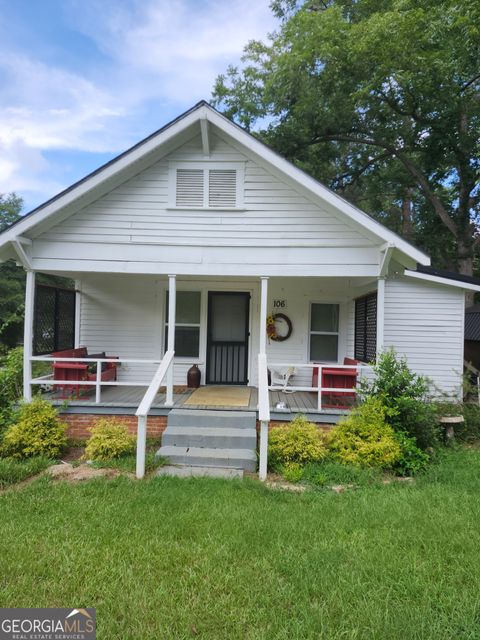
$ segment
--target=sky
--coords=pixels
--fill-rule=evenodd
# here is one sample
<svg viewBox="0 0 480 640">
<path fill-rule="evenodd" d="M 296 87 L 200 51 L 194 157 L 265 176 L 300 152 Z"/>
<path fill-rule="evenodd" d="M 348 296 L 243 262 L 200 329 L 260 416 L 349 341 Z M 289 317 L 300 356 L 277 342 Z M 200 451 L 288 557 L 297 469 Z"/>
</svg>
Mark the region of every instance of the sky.
<svg viewBox="0 0 480 640">
<path fill-rule="evenodd" d="M 251 39 L 263 39 L 278 26 L 265 0 L 0 0 L 0 193 L 15 192 L 24 199 L 24 213 L 30 210 L 170 121 L 202 99 L 210 100 L 215 77 L 231 64 L 239 64 L 244 45 Z"/>
</svg>

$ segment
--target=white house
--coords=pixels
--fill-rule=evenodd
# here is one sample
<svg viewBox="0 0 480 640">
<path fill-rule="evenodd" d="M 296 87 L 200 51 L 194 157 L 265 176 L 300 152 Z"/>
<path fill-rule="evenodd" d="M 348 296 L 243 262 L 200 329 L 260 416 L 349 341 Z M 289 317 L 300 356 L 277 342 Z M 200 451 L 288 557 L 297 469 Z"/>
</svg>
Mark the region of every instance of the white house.
<svg viewBox="0 0 480 640">
<path fill-rule="evenodd" d="M 15 259 L 27 270 L 25 341 L 25 398 L 31 398 L 31 385 L 55 381 L 31 379 L 32 343 L 36 272 L 66 276 L 76 282 L 75 346 L 86 346 L 95 363 L 119 357 L 115 380 L 104 380 L 101 367 L 81 386 L 96 392 L 71 401 L 69 412 L 137 414 L 139 418 L 138 475 L 142 473 L 147 414 L 174 415 L 177 423 L 189 408 L 198 412 L 199 405 L 185 403 L 187 371 L 194 363 L 200 368 L 202 385 L 225 386 L 225 402 L 214 400 L 207 406 L 231 408 L 233 420 L 239 409 L 261 421 L 260 472 L 265 475 L 267 428 L 270 418 L 285 419 L 302 409 L 320 421 L 335 421 L 336 411 L 321 404 L 328 387 L 322 368 L 358 369 L 348 358 L 367 363 L 382 349 L 391 346 L 406 356 L 412 370 L 430 377 L 435 388 L 459 396 L 463 366 L 464 290 L 480 288 L 473 280 L 434 271 L 426 255 L 297 168 L 202 101 L 186 113 L 19 220 L 0 236 L 0 260 Z M 283 342 L 267 338 L 267 315 L 281 313 L 275 325 L 281 338 L 291 325 L 291 334 Z M 252 390 L 246 406 L 228 396 L 233 386 Z M 58 363 L 78 362 L 78 354 L 54 360 Z M 267 369 L 272 373 L 271 388 L 281 391 L 268 395 Z M 156 395 L 166 385 L 166 396 Z"/>
</svg>

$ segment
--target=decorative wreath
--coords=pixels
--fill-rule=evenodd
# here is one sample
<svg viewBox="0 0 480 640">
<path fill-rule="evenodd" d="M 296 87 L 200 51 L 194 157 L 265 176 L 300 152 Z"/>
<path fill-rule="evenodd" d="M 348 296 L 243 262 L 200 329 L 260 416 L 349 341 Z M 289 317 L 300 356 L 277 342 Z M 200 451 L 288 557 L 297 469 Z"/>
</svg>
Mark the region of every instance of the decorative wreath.
<svg viewBox="0 0 480 640">
<path fill-rule="evenodd" d="M 268 338 L 274 341 L 281 342 L 287 340 L 291 336 L 292 332 L 292 322 L 286 315 L 281 313 L 271 314 L 267 317 L 266 327 L 267 333 Z M 279 319 L 285 322 L 287 326 L 287 331 L 285 335 L 280 335 L 277 331 L 276 323 Z"/>
</svg>

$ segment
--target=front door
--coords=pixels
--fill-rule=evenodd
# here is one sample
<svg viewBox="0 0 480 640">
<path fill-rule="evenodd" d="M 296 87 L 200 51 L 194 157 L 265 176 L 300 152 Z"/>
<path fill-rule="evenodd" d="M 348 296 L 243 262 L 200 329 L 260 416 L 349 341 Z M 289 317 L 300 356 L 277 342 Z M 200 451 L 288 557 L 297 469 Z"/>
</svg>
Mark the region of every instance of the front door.
<svg viewBox="0 0 480 640">
<path fill-rule="evenodd" d="M 208 329 L 207 352 L 207 367 L 206 378 L 207 384 L 220 384 L 243 385 L 247 384 L 248 360 L 249 310 L 250 294 L 242 292 L 209 292 L 208 301 Z"/>
</svg>

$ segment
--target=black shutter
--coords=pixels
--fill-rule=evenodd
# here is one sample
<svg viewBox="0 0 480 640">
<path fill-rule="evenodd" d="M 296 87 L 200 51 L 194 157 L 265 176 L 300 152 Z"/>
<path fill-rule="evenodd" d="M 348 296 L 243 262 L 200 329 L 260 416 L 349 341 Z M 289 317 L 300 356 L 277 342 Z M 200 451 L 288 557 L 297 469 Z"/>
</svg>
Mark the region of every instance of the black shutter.
<svg viewBox="0 0 480 640">
<path fill-rule="evenodd" d="M 354 358 L 364 362 L 370 362 L 375 360 L 376 354 L 377 311 L 377 293 L 375 292 L 355 300 L 355 345 Z"/>
<path fill-rule="evenodd" d="M 75 336 L 75 291 L 40 284 L 36 286 L 35 297 L 34 329 L 33 352 L 35 356 L 73 348 Z"/>
</svg>

